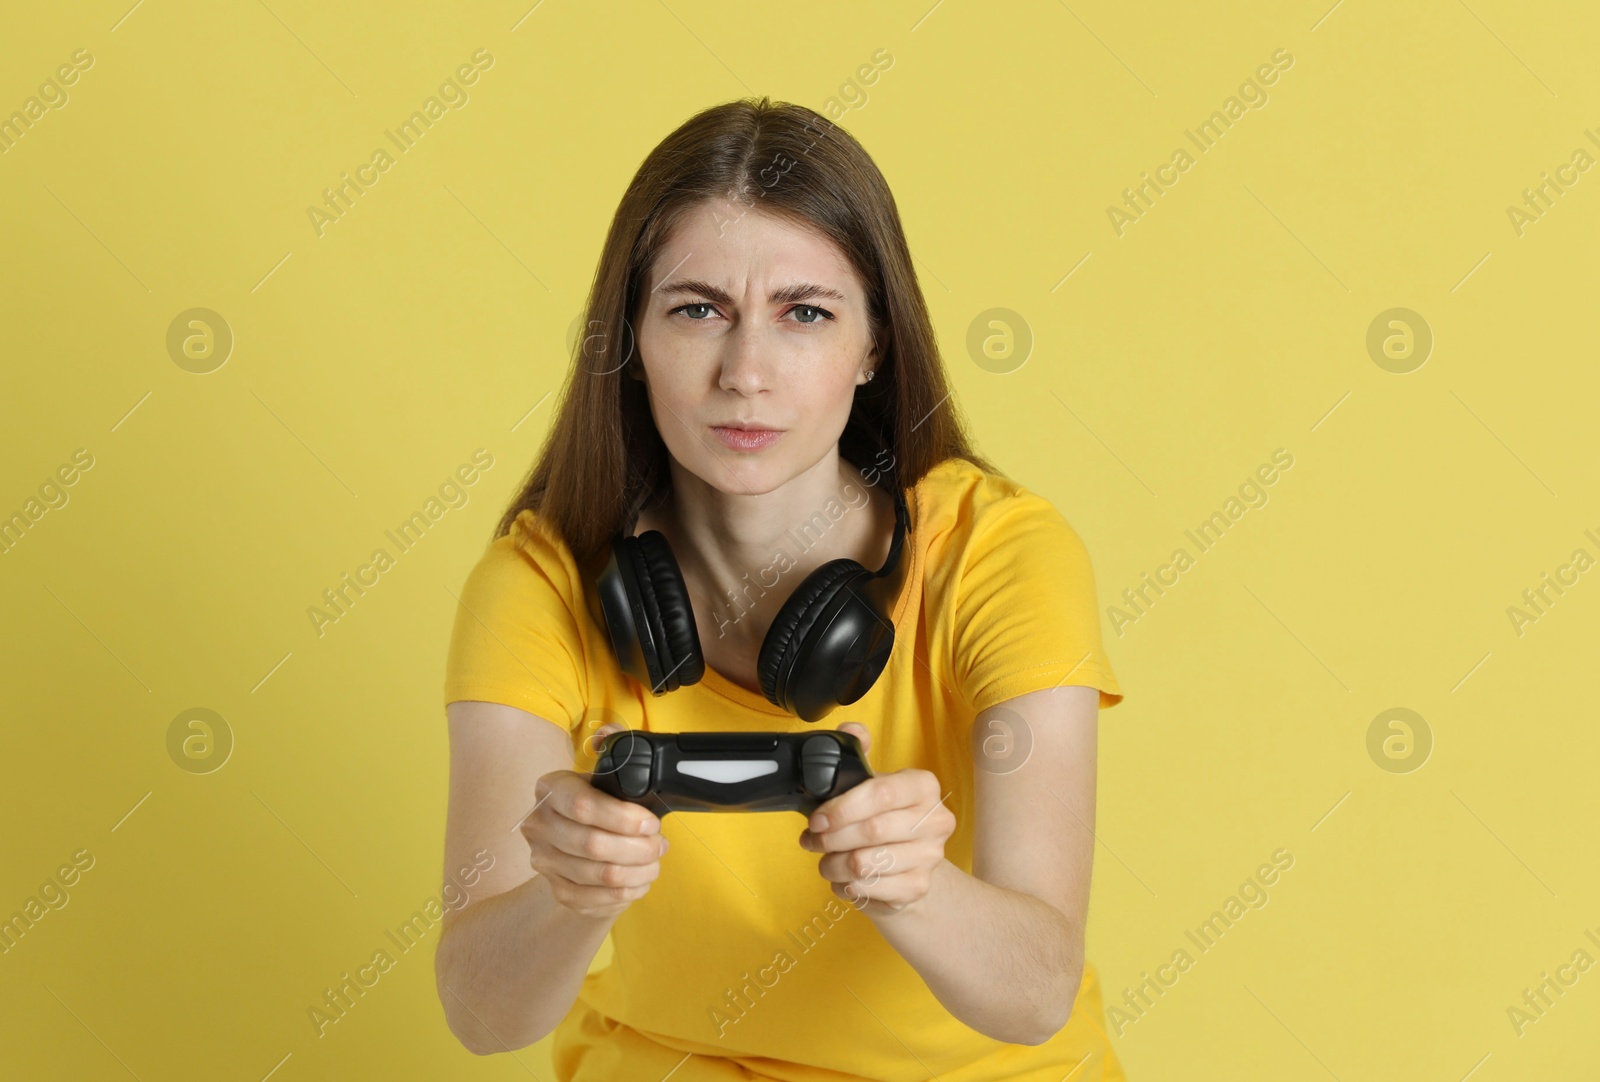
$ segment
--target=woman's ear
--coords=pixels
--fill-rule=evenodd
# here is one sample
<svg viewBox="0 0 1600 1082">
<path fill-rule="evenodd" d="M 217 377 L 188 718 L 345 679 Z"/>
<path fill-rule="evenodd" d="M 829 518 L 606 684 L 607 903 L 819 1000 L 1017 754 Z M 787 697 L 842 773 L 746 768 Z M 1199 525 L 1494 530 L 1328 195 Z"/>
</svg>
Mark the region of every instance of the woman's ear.
<svg viewBox="0 0 1600 1082">
<path fill-rule="evenodd" d="M 870 381 L 875 375 L 876 346 L 871 346 L 863 359 L 861 369 L 858 373 L 857 385 Z"/>
<path fill-rule="evenodd" d="M 862 361 L 863 367 L 858 384 L 870 381 L 876 374 L 876 369 L 881 366 L 876 338 L 874 335 L 869 341 L 869 347 Z"/>
</svg>

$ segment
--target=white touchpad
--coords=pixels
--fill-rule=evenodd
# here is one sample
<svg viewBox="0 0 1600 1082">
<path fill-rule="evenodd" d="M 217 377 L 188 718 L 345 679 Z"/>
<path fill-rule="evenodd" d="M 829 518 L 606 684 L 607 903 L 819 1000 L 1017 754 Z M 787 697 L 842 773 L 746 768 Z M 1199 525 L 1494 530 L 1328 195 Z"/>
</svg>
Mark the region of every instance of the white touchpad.
<svg viewBox="0 0 1600 1082">
<path fill-rule="evenodd" d="M 775 773 L 779 768 L 776 760 L 740 760 L 695 760 L 678 762 L 677 767 L 678 773 L 718 783 L 731 784 Z"/>
</svg>

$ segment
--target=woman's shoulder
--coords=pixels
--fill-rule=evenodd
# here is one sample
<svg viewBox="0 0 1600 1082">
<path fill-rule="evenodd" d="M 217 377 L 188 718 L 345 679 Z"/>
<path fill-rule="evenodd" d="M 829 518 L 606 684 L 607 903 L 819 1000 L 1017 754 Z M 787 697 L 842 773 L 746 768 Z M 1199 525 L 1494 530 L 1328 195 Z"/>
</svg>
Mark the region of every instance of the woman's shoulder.
<svg viewBox="0 0 1600 1082">
<path fill-rule="evenodd" d="M 460 587 L 445 673 L 445 701 L 474 700 L 503 703 L 553 721 L 579 717 L 587 700 L 586 659 L 593 650 L 586 640 L 583 606 L 570 554 L 558 536 L 530 511 L 522 512 L 486 545 Z"/>
<path fill-rule="evenodd" d="M 545 560 L 554 559 L 558 561 L 571 559 L 571 553 L 566 543 L 550 521 L 531 508 L 524 508 L 510 522 L 505 533 L 495 539 L 495 543 L 499 543 L 524 552 L 530 557 Z"/>
<path fill-rule="evenodd" d="M 916 484 L 919 523 L 930 546 L 947 550 L 986 547 L 1001 539 L 1031 534 L 1038 528 L 1077 535 L 1053 502 L 1004 474 L 987 470 L 965 458 L 951 457 L 936 465 Z"/>
<path fill-rule="evenodd" d="M 582 588 L 580 571 L 566 542 L 548 521 L 531 509 L 523 509 L 512 521 L 505 532 L 494 537 L 480 556 L 469 576 L 469 584 L 481 589 L 510 591 L 520 595 L 536 594 L 558 597 L 571 608 L 575 608 L 581 596 Z"/>
<path fill-rule="evenodd" d="M 945 461 L 927 475 L 927 539 L 924 606 L 939 641 L 948 643 L 949 676 L 945 683 L 977 711 L 1010 698 L 1067 681 L 1090 682 L 1104 691 L 1102 706 L 1118 701 L 1121 694 L 1100 646 L 1094 574 L 1086 544 L 1051 501 L 1013 479 L 966 461 Z"/>
</svg>

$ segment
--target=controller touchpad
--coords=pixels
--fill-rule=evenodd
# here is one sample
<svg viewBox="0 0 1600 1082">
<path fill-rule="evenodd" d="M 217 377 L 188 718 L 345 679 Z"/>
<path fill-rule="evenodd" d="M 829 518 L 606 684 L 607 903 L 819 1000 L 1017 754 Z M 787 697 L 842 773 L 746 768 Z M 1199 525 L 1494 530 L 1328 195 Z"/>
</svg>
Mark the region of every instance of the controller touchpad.
<svg viewBox="0 0 1600 1082">
<path fill-rule="evenodd" d="M 725 760 L 697 760 L 681 761 L 676 764 L 677 771 L 681 774 L 723 784 L 733 784 L 776 773 L 780 767 L 776 760 L 729 759 Z"/>
</svg>

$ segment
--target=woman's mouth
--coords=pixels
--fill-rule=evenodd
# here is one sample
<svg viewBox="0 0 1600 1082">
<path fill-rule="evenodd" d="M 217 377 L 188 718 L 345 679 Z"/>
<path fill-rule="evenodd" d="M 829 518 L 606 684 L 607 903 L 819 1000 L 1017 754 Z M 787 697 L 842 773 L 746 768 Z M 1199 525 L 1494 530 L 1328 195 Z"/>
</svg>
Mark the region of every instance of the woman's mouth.
<svg viewBox="0 0 1600 1082">
<path fill-rule="evenodd" d="M 758 428 L 747 429 L 712 426 L 712 430 L 725 445 L 731 449 L 742 451 L 756 451 L 772 445 L 784 434 L 782 430 Z"/>
</svg>

